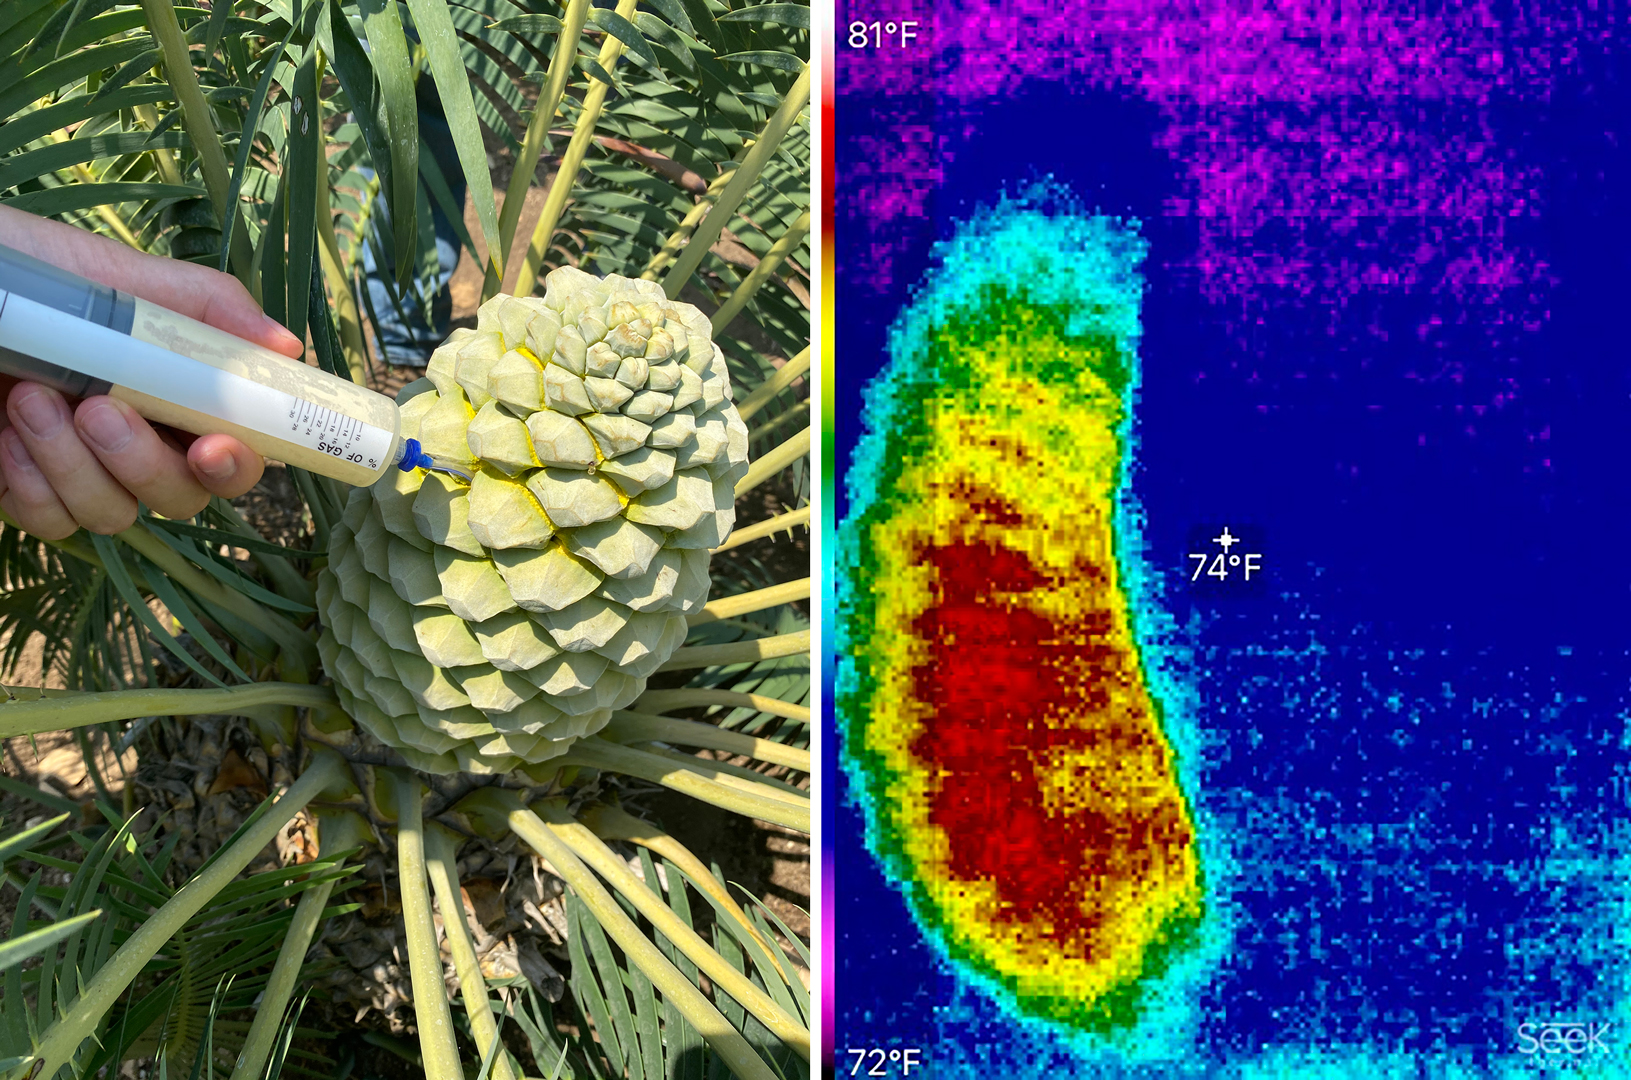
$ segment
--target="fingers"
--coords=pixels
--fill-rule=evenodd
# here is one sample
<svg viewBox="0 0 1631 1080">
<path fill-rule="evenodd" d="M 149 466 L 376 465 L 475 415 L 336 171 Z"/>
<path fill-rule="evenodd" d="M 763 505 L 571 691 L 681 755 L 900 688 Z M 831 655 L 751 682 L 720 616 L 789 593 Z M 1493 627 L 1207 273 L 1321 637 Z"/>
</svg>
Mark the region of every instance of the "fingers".
<svg viewBox="0 0 1631 1080">
<path fill-rule="evenodd" d="M 184 519 L 198 514 L 208 502 L 211 493 L 194 474 L 185 455 L 170 445 L 127 404 L 108 397 L 93 397 L 80 404 L 73 419 L 78 434 L 114 480 L 153 511 L 167 518 Z"/>
<path fill-rule="evenodd" d="M 6 399 L 6 415 L 12 425 L 0 433 L 0 505 L 23 529 L 47 539 L 62 539 L 81 527 L 109 535 L 129 527 L 135 520 L 138 500 L 166 518 L 185 519 L 198 514 L 215 494 L 230 499 L 245 493 L 259 481 L 264 465 L 260 456 L 231 436 L 212 435 L 195 440 L 186 452 L 178 451 L 125 403 L 106 397 L 89 398 L 70 416 L 67 402 L 53 390 L 31 384 L 17 384 Z"/>
<path fill-rule="evenodd" d="M 293 358 L 301 357 L 304 344 L 279 324 L 265 315 L 239 280 L 210 268 L 142 253 L 87 231 L 0 205 L 0 233 L 5 234 L 7 245 L 99 282 L 163 306 Z"/>
<path fill-rule="evenodd" d="M 0 495 L 0 507 L 25 531 L 47 540 L 61 540 L 75 532 L 80 526 L 57 496 L 49 481 L 39 469 L 16 430 L 8 427 L 0 431 L 0 468 L 4 473 L 5 494 Z"/>
<path fill-rule="evenodd" d="M 187 519 L 202 511 L 214 494 L 231 500 L 245 493 L 259 481 L 265 464 L 260 456 L 239 441 L 227 435 L 210 435 L 195 440 L 185 452 L 178 450 L 127 404 L 109 397 L 95 397 L 82 403 L 74 416 L 77 429 L 109 474 L 128 491 L 159 515 L 173 519 Z"/>
<path fill-rule="evenodd" d="M 304 351 L 302 342 L 291 332 L 262 311 L 249 292 L 236 278 L 205 267 L 163 259 L 163 273 L 151 275 L 151 280 L 133 281 L 117 286 L 145 299 L 292 358 L 300 359 Z"/>
<path fill-rule="evenodd" d="M 9 490 L 6 497 L 15 509 L 13 515 L 25 529 L 48 539 L 62 539 L 81 525 L 95 532 L 113 534 L 129 527 L 135 520 L 138 499 L 114 478 L 80 437 L 63 396 L 37 384 L 19 383 L 7 396 L 6 413 L 11 425 L 4 434 L 4 467 Z"/>
<path fill-rule="evenodd" d="M 231 436 L 217 434 L 204 436 L 194 440 L 187 453 L 187 462 L 200 484 L 211 493 L 227 499 L 233 499 L 247 492 L 259 482 L 264 469 L 264 459 L 244 444 Z"/>
</svg>

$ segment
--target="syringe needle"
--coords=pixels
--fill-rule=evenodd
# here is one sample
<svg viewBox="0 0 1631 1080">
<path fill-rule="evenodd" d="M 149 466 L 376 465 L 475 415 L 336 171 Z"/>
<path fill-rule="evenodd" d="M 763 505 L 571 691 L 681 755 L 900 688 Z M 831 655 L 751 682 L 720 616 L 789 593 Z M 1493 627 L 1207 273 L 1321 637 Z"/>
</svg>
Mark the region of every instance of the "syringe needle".
<svg viewBox="0 0 1631 1080">
<path fill-rule="evenodd" d="M 459 478 L 468 483 L 473 480 L 473 476 L 466 471 L 450 466 L 435 463 L 428 455 L 422 455 L 420 466 L 428 470 L 445 473 Z"/>
<path fill-rule="evenodd" d="M 459 478 L 468 483 L 473 482 L 473 476 L 469 472 L 453 466 L 437 463 L 432 456 L 422 451 L 420 443 L 415 439 L 406 439 L 401 448 L 397 460 L 397 467 L 405 472 L 417 468 L 440 472 Z"/>
</svg>

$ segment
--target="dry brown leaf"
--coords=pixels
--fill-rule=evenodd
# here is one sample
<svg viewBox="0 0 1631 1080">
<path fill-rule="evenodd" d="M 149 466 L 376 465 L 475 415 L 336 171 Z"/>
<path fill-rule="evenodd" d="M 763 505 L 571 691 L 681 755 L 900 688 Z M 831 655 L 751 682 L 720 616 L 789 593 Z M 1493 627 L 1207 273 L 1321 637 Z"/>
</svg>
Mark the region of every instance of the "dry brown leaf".
<svg viewBox="0 0 1631 1080">
<path fill-rule="evenodd" d="M 461 890 L 467 910 L 483 929 L 491 932 L 504 920 L 505 912 L 502 881 L 479 877 L 463 881 Z"/>
<path fill-rule="evenodd" d="M 751 270 L 759 265 L 759 257 L 733 237 L 726 229 L 709 250 L 728 263 Z"/>
<path fill-rule="evenodd" d="M 241 788 L 247 788 L 255 791 L 264 796 L 270 793 L 265 778 L 234 749 L 229 749 L 223 757 L 221 765 L 211 786 L 206 794 L 210 796 Z"/>
<path fill-rule="evenodd" d="M 314 822 L 306 811 L 302 810 L 280 831 L 276 839 L 282 865 L 300 865 L 314 861 L 319 855 L 318 839 Z"/>
</svg>

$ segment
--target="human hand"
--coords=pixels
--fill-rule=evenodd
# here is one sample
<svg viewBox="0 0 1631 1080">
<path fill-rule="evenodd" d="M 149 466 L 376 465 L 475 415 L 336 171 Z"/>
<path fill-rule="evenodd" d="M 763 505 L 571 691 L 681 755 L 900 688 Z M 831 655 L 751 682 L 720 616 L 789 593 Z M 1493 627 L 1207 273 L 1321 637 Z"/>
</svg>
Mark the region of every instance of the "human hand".
<svg viewBox="0 0 1631 1080">
<path fill-rule="evenodd" d="M 213 494 L 232 499 L 254 487 L 263 473 L 264 459 L 237 439 L 226 435 L 195 436 L 154 427 L 124 403 L 103 395 L 79 401 L 46 387 L 0 376 L 5 411 L 0 420 L 0 507 L 25 530 L 48 540 L 63 539 L 81 527 L 109 535 L 132 525 L 139 501 L 167 518 L 188 518 L 201 511 Z M 0 206 L 0 242 L 85 277 L 124 291 L 298 360 L 303 352 L 302 342 L 263 312 L 236 278 L 198 265 L 147 255 L 77 228 Z"/>
</svg>

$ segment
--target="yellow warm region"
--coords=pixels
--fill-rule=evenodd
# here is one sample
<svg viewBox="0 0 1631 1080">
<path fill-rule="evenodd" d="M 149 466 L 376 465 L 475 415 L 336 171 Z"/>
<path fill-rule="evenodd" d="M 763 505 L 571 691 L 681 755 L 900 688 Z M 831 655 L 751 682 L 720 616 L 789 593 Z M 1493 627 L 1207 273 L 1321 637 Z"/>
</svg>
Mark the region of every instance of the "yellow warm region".
<svg viewBox="0 0 1631 1080">
<path fill-rule="evenodd" d="M 1079 701 L 1038 702 L 1036 723 L 1089 730 L 1143 724 L 1149 750 L 1118 758 L 1093 750 L 1057 748 L 1033 763 L 1049 813 L 1062 821 L 1089 808 L 1117 814 L 1175 803 L 1189 838 L 1195 834 L 1142 672 L 1117 573 L 1112 527 L 1123 401 L 1093 369 L 1091 350 L 1053 337 L 1013 335 L 966 347 L 948 338 L 937 343 L 968 376 L 922 402 L 928 445 L 898 476 L 892 514 L 873 526 L 869 544 L 879 563 L 872 587 L 877 608 L 870 648 L 877 682 L 862 743 L 886 762 L 891 781 L 879 804 L 895 817 L 905 850 L 951 949 L 1044 1014 L 1068 1020 L 1095 1014 L 1095 1003 L 1135 983 L 1175 921 L 1196 917 L 1201 907 L 1200 871 L 1192 841 L 1173 857 L 1111 868 L 1100 880 L 1081 880 L 1073 903 L 1097 925 L 1090 938 L 1060 942 L 1055 925 L 1014 920 L 998 880 L 956 878 L 949 869 L 950 840 L 930 819 L 931 802 L 945 775 L 911 750 L 936 719 L 914 690 L 914 673 L 929 661 L 929 645 L 913 634 L 913 620 L 940 600 L 934 571 L 920 555 L 929 548 L 975 543 L 1022 552 L 1050 584 L 999 598 L 1044 617 L 1065 631 L 1083 610 L 1108 610 L 1111 670 L 1079 662 L 1065 682 L 1109 691 L 1110 708 L 1094 712 Z M 1041 351 L 1074 361 L 1075 381 L 1037 378 L 1026 361 Z M 978 505 L 997 506 L 1023 520 L 994 523 Z M 1091 581 L 1080 570 L 1090 565 L 1100 576 Z"/>
</svg>

